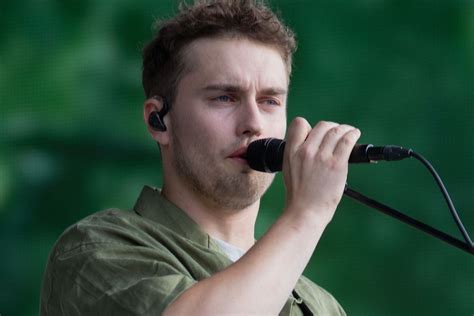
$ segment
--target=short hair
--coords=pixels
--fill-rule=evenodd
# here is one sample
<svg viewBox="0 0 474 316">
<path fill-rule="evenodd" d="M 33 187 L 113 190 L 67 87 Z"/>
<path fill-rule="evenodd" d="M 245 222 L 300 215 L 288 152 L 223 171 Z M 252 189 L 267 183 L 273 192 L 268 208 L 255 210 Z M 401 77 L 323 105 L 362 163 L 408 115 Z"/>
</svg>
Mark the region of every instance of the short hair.
<svg viewBox="0 0 474 316">
<path fill-rule="evenodd" d="M 157 95 L 164 97 L 169 102 L 173 103 L 176 95 L 176 90 L 180 80 L 186 68 L 184 51 L 191 42 L 200 38 L 227 37 L 241 37 L 274 47 L 279 51 L 286 65 L 287 73 L 291 75 L 292 56 L 296 49 L 296 42 L 294 33 L 282 21 L 262 0 L 197 0 L 191 5 L 182 2 L 179 6 L 179 13 L 174 18 L 157 23 L 158 32 L 154 38 L 144 47 L 142 55 L 143 59 L 143 65 L 142 82 L 145 94 L 147 98 Z"/>
</svg>

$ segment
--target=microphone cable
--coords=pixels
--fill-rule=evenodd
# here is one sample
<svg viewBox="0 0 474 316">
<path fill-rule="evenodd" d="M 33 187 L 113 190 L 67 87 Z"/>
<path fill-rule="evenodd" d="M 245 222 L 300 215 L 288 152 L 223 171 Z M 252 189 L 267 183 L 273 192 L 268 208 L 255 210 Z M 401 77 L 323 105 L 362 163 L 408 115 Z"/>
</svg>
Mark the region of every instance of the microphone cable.
<svg viewBox="0 0 474 316">
<path fill-rule="evenodd" d="M 385 161 L 393 161 L 413 157 L 418 160 L 430 171 L 442 193 L 454 220 L 457 226 L 464 238 L 464 242 L 394 209 L 370 198 L 348 187 L 346 182 L 344 194 L 345 195 L 408 224 L 469 253 L 474 254 L 474 245 L 457 212 L 446 188 L 439 175 L 429 161 L 419 154 L 410 149 L 392 145 L 380 146 L 374 146 L 371 144 L 360 145 L 356 144 L 352 151 L 349 159 L 349 163 L 375 163 L 380 160 Z M 284 140 L 272 138 L 267 138 L 254 141 L 249 144 L 245 157 L 250 167 L 255 170 L 263 172 L 276 172 L 282 170 L 284 151 L 286 142 Z"/>
<path fill-rule="evenodd" d="M 376 209 L 384 213 L 400 220 L 433 236 L 450 244 L 471 254 L 474 254 L 474 245 L 458 214 L 447 190 L 439 175 L 429 161 L 419 154 L 410 149 L 409 152 L 409 156 L 414 158 L 421 162 L 429 171 L 435 180 L 447 204 L 453 218 L 459 230 L 464 238 L 465 242 L 462 241 L 434 228 L 426 224 L 408 216 L 396 210 L 374 200 L 350 188 L 346 185 L 344 195 L 352 198 L 368 206 Z"/>
</svg>

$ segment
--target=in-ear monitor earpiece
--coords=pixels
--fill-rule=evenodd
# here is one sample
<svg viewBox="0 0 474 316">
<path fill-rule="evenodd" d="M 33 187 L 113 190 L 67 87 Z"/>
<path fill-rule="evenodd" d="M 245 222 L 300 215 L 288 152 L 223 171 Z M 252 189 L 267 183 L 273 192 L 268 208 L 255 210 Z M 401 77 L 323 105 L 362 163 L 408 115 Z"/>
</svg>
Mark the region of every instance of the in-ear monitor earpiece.
<svg viewBox="0 0 474 316">
<path fill-rule="evenodd" d="M 148 120 L 149 125 L 155 130 L 163 132 L 167 130 L 166 126 L 163 119 L 169 110 L 169 106 L 167 101 L 165 98 L 161 98 L 157 96 L 153 96 L 153 98 L 158 100 L 162 100 L 163 104 L 163 108 L 159 111 L 154 111 L 150 113 Z"/>
</svg>

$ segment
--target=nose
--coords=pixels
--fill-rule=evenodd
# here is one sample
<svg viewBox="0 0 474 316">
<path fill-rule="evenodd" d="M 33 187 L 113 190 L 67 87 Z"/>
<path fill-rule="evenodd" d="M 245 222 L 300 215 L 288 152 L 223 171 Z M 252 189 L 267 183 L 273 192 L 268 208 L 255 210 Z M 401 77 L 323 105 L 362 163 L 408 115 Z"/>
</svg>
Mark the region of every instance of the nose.
<svg viewBox="0 0 474 316">
<path fill-rule="evenodd" d="M 239 111 L 239 116 L 236 133 L 240 136 L 260 136 L 262 132 L 263 128 L 263 117 L 261 111 L 257 102 L 254 100 L 252 101 L 248 101 L 241 105 Z"/>
</svg>

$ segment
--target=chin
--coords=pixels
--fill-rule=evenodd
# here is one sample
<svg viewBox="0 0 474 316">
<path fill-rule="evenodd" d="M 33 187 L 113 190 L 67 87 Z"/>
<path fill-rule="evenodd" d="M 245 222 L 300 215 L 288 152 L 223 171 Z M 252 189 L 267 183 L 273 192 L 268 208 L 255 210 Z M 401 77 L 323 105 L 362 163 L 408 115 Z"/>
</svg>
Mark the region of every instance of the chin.
<svg viewBox="0 0 474 316">
<path fill-rule="evenodd" d="M 221 197 L 227 196 L 228 204 L 232 204 L 234 208 L 245 208 L 259 201 L 271 184 L 274 178 L 274 174 L 267 174 L 251 170 L 249 170 L 245 175 L 244 179 L 240 178 L 241 179 L 233 179 L 226 188 L 223 186 L 215 192 L 222 191 L 218 195 Z"/>
</svg>

